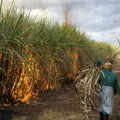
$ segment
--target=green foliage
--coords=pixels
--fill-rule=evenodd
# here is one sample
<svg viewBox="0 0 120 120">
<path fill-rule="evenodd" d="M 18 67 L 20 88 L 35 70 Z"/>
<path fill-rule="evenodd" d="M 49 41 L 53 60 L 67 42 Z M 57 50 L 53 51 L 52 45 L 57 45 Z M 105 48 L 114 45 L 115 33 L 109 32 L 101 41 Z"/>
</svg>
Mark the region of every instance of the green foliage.
<svg viewBox="0 0 120 120">
<path fill-rule="evenodd" d="M 11 56 L 11 51 L 14 51 L 14 53 L 16 57 L 14 58 L 18 58 L 23 61 L 26 57 L 25 52 L 25 48 L 29 49 L 35 52 L 33 53 L 37 55 L 40 57 L 41 61 L 46 62 L 45 65 L 51 58 L 56 61 L 60 61 L 69 62 L 69 57 L 66 53 L 67 50 L 72 51 L 77 48 L 82 49 L 85 53 L 87 55 L 92 59 L 96 59 L 98 57 L 111 56 L 116 50 L 110 45 L 106 43 L 96 42 L 89 39 L 86 34 L 81 32 L 74 26 L 70 26 L 60 25 L 56 23 L 51 24 L 51 22 L 45 20 L 41 20 L 37 22 L 35 22 L 31 17 L 30 19 L 30 14 L 26 14 L 25 11 L 23 11 L 15 12 L 18 11 L 14 8 L 14 4 L 13 6 L 11 6 L 9 10 L 5 12 L 3 12 L 1 8 L 0 12 L 1 10 L 0 27 L 0 49 L 8 54 L 8 56 Z M 31 51 L 30 52 L 29 54 L 31 54 Z M 2 4 L 1 7 L 2 9 Z"/>
<path fill-rule="evenodd" d="M 7 60 L 12 59 L 14 66 L 18 67 L 18 64 L 28 64 L 28 59 L 32 56 L 35 60 L 35 64 L 38 60 L 39 62 L 39 68 L 42 73 L 42 75 L 48 75 L 47 71 L 48 71 L 47 67 L 49 66 L 52 59 L 59 72 L 59 75 L 64 75 L 68 73 L 71 66 L 72 60 L 72 59 L 68 53 L 69 52 L 73 53 L 73 52 L 76 48 L 81 51 L 81 50 L 92 60 L 93 60 L 99 57 L 110 56 L 115 53 L 117 49 L 110 45 L 105 43 L 99 43 L 91 40 L 87 37 L 86 33 L 84 33 L 80 31 L 74 26 L 59 25 L 58 23 L 52 23 L 48 21 L 43 19 L 36 22 L 35 20 L 30 17 L 30 13 L 26 15 L 26 12 L 21 10 L 18 13 L 13 4 L 6 12 L 2 11 L 2 4 L 1 2 L 0 11 L 0 52 L 4 54 L 2 59 L 3 59 Z M 32 64 L 29 60 L 29 64 L 32 65 Z M 5 71 L 2 67 L 1 70 Z"/>
<path fill-rule="evenodd" d="M 106 58 L 112 57 L 113 56 L 119 52 L 119 49 L 116 47 L 114 45 L 103 42 L 93 42 L 92 47 L 94 48 L 92 48 L 94 52 L 94 59 L 101 58 L 105 59 Z"/>
<path fill-rule="evenodd" d="M 57 23 L 50 24 L 52 23 L 44 19 L 37 22 L 36 22 L 31 18 L 30 17 L 30 13 L 26 15 L 25 11 L 23 11 L 15 12 L 17 11 L 14 7 L 14 5 L 7 10 L 9 11 L 3 12 L 1 8 L 0 29 L 1 27 L 0 34 L 0 47 L 1 51 L 5 51 L 3 52 L 9 55 L 6 56 L 11 56 L 11 54 L 14 50 L 14 55 L 20 60 L 25 60 L 26 56 L 25 51 L 26 45 L 28 50 L 27 54 L 28 56 L 28 53 L 31 54 L 31 51 L 28 51 L 31 50 L 35 52 L 33 53 L 40 57 L 41 61 L 45 64 L 52 58 L 53 59 L 57 62 L 64 61 L 61 63 L 65 63 L 69 65 L 70 60 L 69 57 L 66 52 L 69 51 L 67 50 L 72 51 L 77 48 L 81 50 L 82 49 L 86 55 L 88 55 L 91 59 L 95 59 L 98 57 L 111 56 L 116 50 L 110 45 L 106 43 L 100 43 L 90 40 L 85 33 L 80 32 L 75 26 L 70 26 L 60 25 Z M 1 7 L 2 9 L 2 4 Z"/>
</svg>

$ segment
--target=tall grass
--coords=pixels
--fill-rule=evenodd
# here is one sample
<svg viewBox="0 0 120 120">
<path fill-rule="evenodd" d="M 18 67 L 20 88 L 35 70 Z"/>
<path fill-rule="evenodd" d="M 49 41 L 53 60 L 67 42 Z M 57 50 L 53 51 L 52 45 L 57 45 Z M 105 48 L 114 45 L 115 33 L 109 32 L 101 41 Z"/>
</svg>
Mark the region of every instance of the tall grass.
<svg viewBox="0 0 120 120">
<path fill-rule="evenodd" d="M 39 92 L 44 90 L 51 89 L 55 88 L 61 85 L 65 79 L 70 78 L 75 78 L 71 76 L 75 76 L 85 62 L 88 62 L 88 57 L 91 61 L 91 58 L 97 58 L 98 54 L 102 54 L 100 49 L 94 50 L 99 46 L 96 42 L 92 41 L 87 37 L 85 33 L 83 33 L 76 29 L 76 27 L 72 26 L 60 25 L 57 23 L 52 24 L 51 22 L 45 20 L 35 21 L 30 17 L 30 14 L 26 14 L 25 11 L 19 11 L 18 13 L 13 4 L 6 12 L 2 11 L 2 5 L 1 3 L 0 12 L 0 69 L 0 79 L 1 93 L 2 101 L 10 104 L 16 101 L 28 102 L 29 98 L 35 95 L 39 95 Z M 109 56 L 114 52 L 110 47 L 109 51 L 103 54 Z M 107 49 L 101 48 L 105 51 L 109 50 Z"/>
</svg>

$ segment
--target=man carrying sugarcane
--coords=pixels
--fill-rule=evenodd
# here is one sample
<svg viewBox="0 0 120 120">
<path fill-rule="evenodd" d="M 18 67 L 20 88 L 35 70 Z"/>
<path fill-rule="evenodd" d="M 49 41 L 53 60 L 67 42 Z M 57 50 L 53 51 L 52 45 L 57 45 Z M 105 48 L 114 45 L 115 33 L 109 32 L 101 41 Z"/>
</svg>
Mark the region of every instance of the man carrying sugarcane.
<svg viewBox="0 0 120 120">
<path fill-rule="evenodd" d="M 107 120 L 109 119 L 109 115 L 112 115 L 113 111 L 114 101 L 114 95 L 117 93 L 118 89 L 118 78 L 116 74 L 112 71 L 112 64 L 109 62 L 108 62 L 104 64 L 106 65 L 102 67 L 104 68 L 103 69 L 101 74 L 100 75 L 98 82 L 100 84 L 101 88 L 99 95 L 100 101 L 99 112 L 100 110 L 100 120 Z"/>
</svg>

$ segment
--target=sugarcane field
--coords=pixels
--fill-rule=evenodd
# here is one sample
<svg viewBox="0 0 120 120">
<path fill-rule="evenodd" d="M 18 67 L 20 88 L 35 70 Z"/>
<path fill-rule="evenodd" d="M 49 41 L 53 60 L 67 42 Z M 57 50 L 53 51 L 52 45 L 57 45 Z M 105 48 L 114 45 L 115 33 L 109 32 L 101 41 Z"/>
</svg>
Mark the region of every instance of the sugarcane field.
<svg viewBox="0 0 120 120">
<path fill-rule="evenodd" d="M 65 7 L 62 11 L 64 14 L 64 23 L 55 22 L 57 21 L 52 22 L 45 18 L 43 18 L 38 15 L 34 17 L 32 9 L 28 8 L 31 6 L 37 11 L 34 7 L 40 7 L 38 14 L 45 9 L 49 3 L 52 8 L 55 4 L 60 10 L 59 2 L 57 0 L 49 1 L 50 0 L 41 1 L 37 1 L 29 0 L 27 5 L 27 1 L 12 0 L 12 2 L 5 0 L 0 0 L 0 120 L 120 120 L 120 36 L 120 32 L 117 28 L 118 35 L 114 37 L 114 42 L 99 41 L 93 40 L 88 34 L 77 27 L 72 23 L 71 12 L 75 4 L 76 6 L 81 3 L 83 5 L 88 2 L 82 2 L 79 0 L 74 1 L 72 0 L 63 0 L 61 4 Z M 42 15 L 48 15 L 49 9 L 47 9 Z M 103 8 L 101 6 L 99 9 L 95 9 L 96 12 L 100 12 Z M 98 19 L 92 24 L 94 28 L 96 22 L 102 19 Z M 29 6 L 27 7 L 23 6 L 19 8 L 22 3 Z M 118 28 L 120 24 L 115 22 Z M 104 35 L 100 38 L 107 38 Z M 113 1 L 105 0 L 108 1 L 113 4 Z M 85 5 L 86 7 L 93 3 Z M 96 28 L 96 32 L 100 33 Z M 49 8 L 53 11 L 55 9 Z M 113 30 L 110 34 L 114 33 Z M 45 1 L 49 2 L 45 4 Z M 113 44 L 115 42 L 117 45 Z M 84 25 L 84 27 L 88 24 Z"/>
</svg>

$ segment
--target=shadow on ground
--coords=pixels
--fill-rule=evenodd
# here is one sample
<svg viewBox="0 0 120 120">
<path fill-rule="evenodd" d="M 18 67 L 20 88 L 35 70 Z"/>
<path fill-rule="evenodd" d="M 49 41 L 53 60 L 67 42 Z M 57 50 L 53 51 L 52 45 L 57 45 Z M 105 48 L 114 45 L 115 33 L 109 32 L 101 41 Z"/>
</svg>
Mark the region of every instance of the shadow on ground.
<svg viewBox="0 0 120 120">
<path fill-rule="evenodd" d="M 12 120 L 12 116 L 13 112 L 12 110 L 0 110 L 0 120 Z"/>
</svg>

